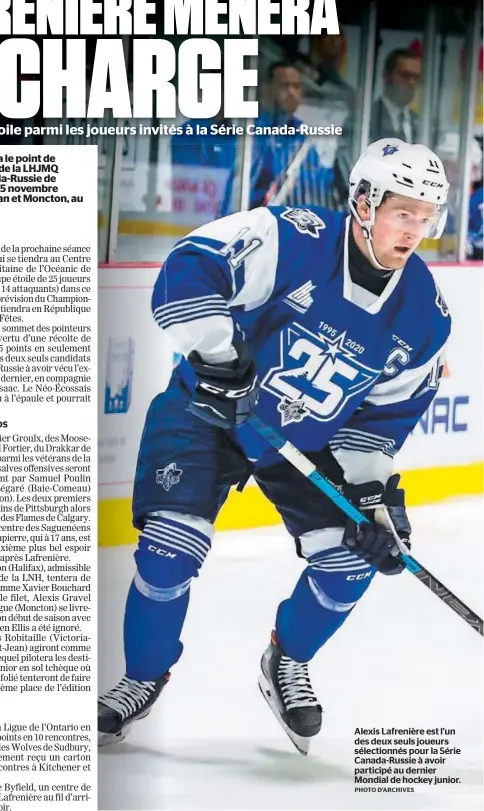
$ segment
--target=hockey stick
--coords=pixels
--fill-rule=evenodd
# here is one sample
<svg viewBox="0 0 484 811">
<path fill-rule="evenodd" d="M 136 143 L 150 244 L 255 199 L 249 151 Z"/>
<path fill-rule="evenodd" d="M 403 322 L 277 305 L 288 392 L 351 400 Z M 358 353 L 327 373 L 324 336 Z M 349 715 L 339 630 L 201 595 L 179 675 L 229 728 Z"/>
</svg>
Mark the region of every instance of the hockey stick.
<svg viewBox="0 0 484 811">
<path fill-rule="evenodd" d="M 264 202 L 266 206 L 270 205 L 275 206 L 283 204 L 288 198 L 294 187 L 297 181 L 300 168 L 305 160 L 312 145 L 310 140 L 306 139 L 297 151 L 286 168 L 278 179 L 269 190 Z"/>
<path fill-rule="evenodd" d="M 369 523 L 369 519 L 345 498 L 317 469 L 314 464 L 293 445 L 287 441 L 271 427 L 252 414 L 247 422 L 272 445 L 278 452 L 327 496 L 344 513 L 357 524 Z M 387 510 L 385 516 L 399 549 L 401 557 L 408 571 L 416 576 L 418 580 L 435 594 L 482 636 L 483 632 L 483 620 L 465 604 L 459 598 L 409 554 L 408 550 L 398 536 L 388 514 Z"/>
</svg>

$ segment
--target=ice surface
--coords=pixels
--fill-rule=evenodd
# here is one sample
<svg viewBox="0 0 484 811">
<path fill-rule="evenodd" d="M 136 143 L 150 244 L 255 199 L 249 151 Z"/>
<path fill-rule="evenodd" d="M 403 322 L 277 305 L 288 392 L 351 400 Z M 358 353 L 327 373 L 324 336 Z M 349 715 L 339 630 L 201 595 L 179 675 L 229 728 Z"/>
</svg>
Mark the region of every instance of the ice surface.
<svg viewBox="0 0 484 811">
<path fill-rule="evenodd" d="M 99 808 L 108 810 L 245 811 L 312 809 L 335 811 L 346 809 L 478 809 L 483 807 L 482 769 L 483 691 L 482 638 L 407 571 L 396 577 L 378 576 L 350 618 L 310 664 L 311 681 L 324 707 L 323 732 L 313 741 L 308 758 L 297 754 L 257 690 L 260 657 L 268 641 L 278 603 L 290 593 L 302 566 L 283 527 L 218 534 L 199 580 L 193 582 L 190 608 L 183 635 L 185 651 L 161 699 L 147 719 L 135 724 L 126 742 L 102 750 L 99 759 Z M 441 728 L 457 730 L 449 744 L 463 750 L 460 756 L 450 756 L 437 773 L 460 778 L 460 784 L 416 785 L 413 793 L 356 793 L 354 781 L 354 734 L 356 727 Z M 481 498 L 452 501 L 411 510 L 414 556 L 482 616 L 484 512 Z M 132 547 L 116 547 L 100 551 L 100 691 L 111 688 L 123 674 L 122 623 L 125 595 L 133 572 Z"/>
</svg>

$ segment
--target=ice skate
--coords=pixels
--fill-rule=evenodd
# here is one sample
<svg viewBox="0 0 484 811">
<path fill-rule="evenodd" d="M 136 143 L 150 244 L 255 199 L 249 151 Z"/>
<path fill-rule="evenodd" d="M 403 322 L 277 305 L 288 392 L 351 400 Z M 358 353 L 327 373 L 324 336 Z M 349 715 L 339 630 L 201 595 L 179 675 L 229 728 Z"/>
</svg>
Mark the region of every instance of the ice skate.
<svg viewBox="0 0 484 811">
<path fill-rule="evenodd" d="M 314 693 L 309 679 L 307 663 L 300 663 L 284 655 L 273 632 L 270 645 L 264 653 L 261 662 L 262 673 L 259 679 L 259 687 L 264 697 L 291 741 L 301 754 L 308 755 L 311 738 L 320 732 L 321 727 L 322 709 Z"/>
<path fill-rule="evenodd" d="M 137 681 L 126 676 L 113 688 L 98 699 L 98 747 L 122 741 L 126 736 L 133 722 L 146 717 L 169 679 L 171 674 L 167 673 L 153 681 Z"/>
</svg>

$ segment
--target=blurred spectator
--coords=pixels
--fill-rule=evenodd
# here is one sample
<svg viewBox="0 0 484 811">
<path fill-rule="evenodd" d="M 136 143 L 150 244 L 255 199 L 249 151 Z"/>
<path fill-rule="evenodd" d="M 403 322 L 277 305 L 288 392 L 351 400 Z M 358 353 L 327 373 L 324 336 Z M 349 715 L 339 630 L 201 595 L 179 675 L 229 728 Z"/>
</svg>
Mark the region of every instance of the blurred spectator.
<svg viewBox="0 0 484 811">
<path fill-rule="evenodd" d="M 305 55 L 299 55 L 297 63 L 301 70 L 323 89 L 324 95 L 344 101 L 349 107 L 355 103 L 355 90 L 340 76 L 346 54 L 346 42 L 344 34 L 333 35 L 321 34 L 320 36 L 309 36 L 309 53 Z"/>
<path fill-rule="evenodd" d="M 299 133 L 290 136 L 276 133 L 271 135 L 255 135 L 253 143 L 253 191 L 251 201 L 252 207 L 263 204 L 275 191 L 275 184 L 285 171 L 304 141 L 304 135 Z M 266 109 L 261 112 L 255 124 L 264 127 L 279 127 L 284 124 L 299 130 L 301 120 L 294 115 L 301 102 L 303 94 L 300 71 L 291 61 L 279 61 L 271 64 L 268 69 L 264 100 Z"/>
<path fill-rule="evenodd" d="M 283 60 L 271 64 L 268 69 L 267 76 L 266 112 L 264 118 L 272 117 L 271 122 L 279 124 L 286 123 L 298 126 L 302 122 L 294 115 L 301 103 L 303 92 L 300 70 L 292 62 Z"/>
<path fill-rule="evenodd" d="M 383 76 L 384 88 L 382 95 L 375 102 L 372 109 L 370 132 L 370 140 L 374 141 L 383 138 L 396 137 L 407 142 L 414 143 L 418 141 L 418 115 L 410 109 L 420 80 L 421 72 L 421 59 L 417 51 L 413 48 L 403 48 L 394 50 L 388 54 L 384 64 Z"/>
<path fill-rule="evenodd" d="M 295 114 L 302 100 L 302 87 L 300 70 L 291 62 L 282 61 L 271 64 L 268 70 L 265 103 L 266 107 L 255 122 L 256 127 L 266 127 L 277 128 L 270 134 L 254 134 L 252 154 L 250 208 L 271 203 L 279 191 L 283 190 L 281 202 L 298 204 L 322 203 L 329 170 L 321 164 L 317 150 L 313 144 L 306 145 L 307 139 L 299 130 L 301 121 Z M 234 123 L 220 115 L 213 119 L 189 120 L 182 125 L 183 133 L 175 135 L 171 138 L 171 157 L 174 184 L 195 187 L 197 174 L 203 184 L 203 174 L 208 168 L 212 168 L 211 178 L 217 185 L 216 209 L 211 216 L 225 216 L 233 210 L 232 196 L 235 170 L 237 136 L 231 134 L 210 133 L 210 126 L 216 123 L 228 125 Z M 295 160 L 301 163 L 293 178 L 294 182 L 284 186 L 288 170 Z M 284 125 L 295 128 L 296 134 L 286 134 L 276 131 Z M 197 127 L 207 127 L 207 135 L 188 134 L 190 126 L 196 134 Z M 186 167 L 200 167 L 199 170 L 187 171 Z"/>
<path fill-rule="evenodd" d="M 281 128 L 284 124 L 295 129 L 297 134 L 287 134 L 275 132 L 269 135 L 255 135 L 253 146 L 251 207 L 270 203 L 277 193 L 282 189 L 288 173 L 288 169 L 300 160 L 300 165 L 294 177 L 294 183 L 287 193 L 280 202 L 298 205 L 321 204 L 325 186 L 328 182 L 328 169 L 322 165 L 315 144 L 308 142 L 307 138 L 299 130 L 302 121 L 295 115 L 302 101 L 303 93 L 300 69 L 291 61 L 279 61 L 271 64 L 268 69 L 265 101 L 266 107 L 255 122 L 256 126 Z"/>
<path fill-rule="evenodd" d="M 435 151 L 442 160 L 450 186 L 448 205 L 449 211 L 445 230 L 440 243 L 439 252 L 441 257 L 455 254 L 455 244 L 457 228 L 457 219 L 459 208 L 459 151 L 460 137 L 458 132 L 447 132 L 440 137 Z M 471 172 L 468 202 L 469 208 L 467 254 L 468 259 L 483 259 L 483 195 L 482 190 L 483 156 L 481 147 L 477 139 L 473 137 L 471 155 Z"/>
<path fill-rule="evenodd" d="M 383 138 L 398 138 L 405 141 L 414 143 L 418 141 L 418 131 L 419 127 L 417 114 L 410 109 L 410 105 L 414 99 L 421 73 L 421 59 L 414 42 L 411 47 L 396 49 L 390 52 L 385 60 L 383 72 L 384 88 L 382 94 L 373 104 L 371 116 L 369 139 L 370 143 Z M 350 169 L 353 164 L 354 119 L 349 115 L 343 126 L 343 134 L 336 152 L 333 170 L 334 178 L 332 193 L 332 207 L 345 210 Z"/>
</svg>

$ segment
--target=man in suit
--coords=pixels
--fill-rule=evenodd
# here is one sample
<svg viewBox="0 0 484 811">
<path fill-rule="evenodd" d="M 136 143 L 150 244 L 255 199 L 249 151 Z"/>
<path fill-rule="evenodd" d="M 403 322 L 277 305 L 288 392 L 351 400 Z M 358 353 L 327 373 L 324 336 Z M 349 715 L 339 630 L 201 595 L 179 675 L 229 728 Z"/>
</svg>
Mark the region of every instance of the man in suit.
<svg viewBox="0 0 484 811">
<path fill-rule="evenodd" d="M 390 51 L 384 62 L 383 79 L 384 86 L 382 94 L 374 103 L 372 108 L 369 139 L 370 143 L 383 138 L 397 138 L 410 143 L 418 142 L 419 130 L 419 116 L 409 108 L 415 96 L 421 73 L 421 57 L 414 51 L 406 47 Z M 352 146 L 355 135 L 354 128 L 355 121 L 350 114 L 343 126 L 343 134 L 338 147 L 333 168 L 334 176 L 332 205 L 336 208 L 346 208 L 346 193 L 350 169 L 353 161 Z"/>
<path fill-rule="evenodd" d="M 409 108 L 414 99 L 421 75 L 421 59 L 414 51 L 403 48 L 394 50 L 388 54 L 384 64 L 383 75 L 384 87 L 382 95 L 375 101 L 372 111 L 370 134 L 370 141 L 386 138 L 396 137 L 404 141 L 411 143 L 418 141 L 419 118 L 417 114 Z"/>
</svg>

